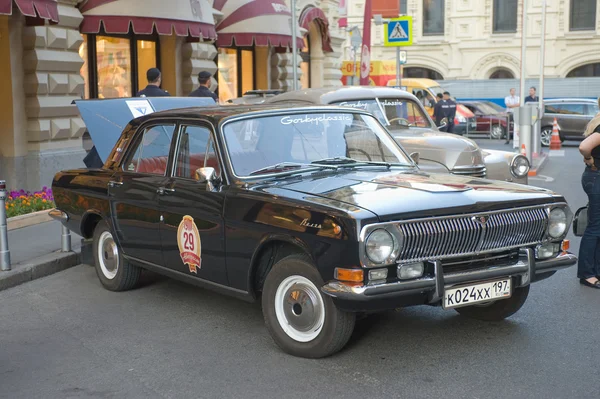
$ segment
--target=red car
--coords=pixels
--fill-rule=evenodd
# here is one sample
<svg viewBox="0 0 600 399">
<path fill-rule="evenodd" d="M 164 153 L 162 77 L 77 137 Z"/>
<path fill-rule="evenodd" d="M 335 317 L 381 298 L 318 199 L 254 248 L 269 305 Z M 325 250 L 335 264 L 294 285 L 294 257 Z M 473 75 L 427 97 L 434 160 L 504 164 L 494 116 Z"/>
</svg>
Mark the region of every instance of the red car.
<svg viewBox="0 0 600 399">
<path fill-rule="evenodd" d="M 459 103 L 463 105 L 473 112 L 477 121 L 477 132 L 485 132 L 490 134 L 493 139 L 500 139 L 506 137 L 507 124 L 509 121 L 508 114 L 504 108 L 490 101 L 460 101 Z M 513 134 L 514 123 L 511 117 L 510 122 L 510 134 Z"/>
</svg>

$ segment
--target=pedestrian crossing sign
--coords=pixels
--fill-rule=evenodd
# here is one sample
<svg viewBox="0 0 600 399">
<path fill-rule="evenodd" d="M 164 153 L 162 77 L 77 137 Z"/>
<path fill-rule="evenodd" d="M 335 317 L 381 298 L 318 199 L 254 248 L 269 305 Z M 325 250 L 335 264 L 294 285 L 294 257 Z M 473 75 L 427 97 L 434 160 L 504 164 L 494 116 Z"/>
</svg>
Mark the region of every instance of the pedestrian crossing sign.
<svg viewBox="0 0 600 399">
<path fill-rule="evenodd" d="M 384 25 L 384 45 L 389 47 L 396 46 L 409 46 L 413 44 L 412 25 L 412 16 L 404 16 L 402 17 L 390 19 L 388 23 Z"/>
</svg>

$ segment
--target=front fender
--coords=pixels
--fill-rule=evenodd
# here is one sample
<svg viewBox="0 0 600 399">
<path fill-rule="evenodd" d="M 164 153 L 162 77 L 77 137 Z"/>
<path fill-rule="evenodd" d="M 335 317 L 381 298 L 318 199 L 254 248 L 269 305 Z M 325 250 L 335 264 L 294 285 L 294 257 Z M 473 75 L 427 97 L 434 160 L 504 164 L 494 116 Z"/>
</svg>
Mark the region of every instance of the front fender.
<svg viewBox="0 0 600 399">
<path fill-rule="evenodd" d="M 482 149 L 482 153 L 487 172 L 487 178 L 490 179 L 511 182 L 522 184 L 528 184 L 528 179 L 527 175 L 521 178 L 518 178 L 513 175 L 511 171 L 511 165 L 514 157 L 519 155 L 513 152 L 496 150 Z"/>
</svg>

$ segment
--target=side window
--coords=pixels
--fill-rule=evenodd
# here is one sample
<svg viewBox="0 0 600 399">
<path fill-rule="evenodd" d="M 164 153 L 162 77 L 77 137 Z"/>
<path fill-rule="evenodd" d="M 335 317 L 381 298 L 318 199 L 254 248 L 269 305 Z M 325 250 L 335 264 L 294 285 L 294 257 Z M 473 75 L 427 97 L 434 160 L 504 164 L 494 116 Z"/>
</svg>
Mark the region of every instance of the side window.
<svg viewBox="0 0 600 399">
<path fill-rule="evenodd" d="M 145 128 L 143 133 L 139 140 L 135 145 L 137 146 L 133 154 L 129 160 L 123 164 L 123 169 L 130 172 L 161 175 L 165 175 L 166 172 L 172 138 L 175 128 L 175 124 L 170 124 L 166 125 L 158 125 Z"/>
<path fill-rule="evenodd" d="M 194 179 L 196 174 L 197 169 L 205 167 L 212 167 L 216 170 L 216 175 L 220 177 L 220 168 L 213 139 L 212 138 L 210 129 L 200 126 L 184 126 L 181 131 L 181 135 L 178 148 L 176 154 L 177 158 L 175 169 L 175 177 Z"/>
<path fill-rule="evenodd" d="M 598 105 L 594 104 L 588 104 L 587 107 L 587 115 L 590 116 L 594 116 L 599 112 L 599 108 Z"/>
<path fill-rule="evenodd" d="M 559 113 L 555 106 L 547 105 L 545 107 L 545 114 L 555 114 Z"/>
<path fill-rule="evenodd" d="M 573 103 L 569 104 L 562 104 L 560 107 L 561 111 L 560 112 L 561 114 L 578 115 L 584 115 L 585 113 L 585 108 L 584 104 L 576 104 Z"/>
</svg>

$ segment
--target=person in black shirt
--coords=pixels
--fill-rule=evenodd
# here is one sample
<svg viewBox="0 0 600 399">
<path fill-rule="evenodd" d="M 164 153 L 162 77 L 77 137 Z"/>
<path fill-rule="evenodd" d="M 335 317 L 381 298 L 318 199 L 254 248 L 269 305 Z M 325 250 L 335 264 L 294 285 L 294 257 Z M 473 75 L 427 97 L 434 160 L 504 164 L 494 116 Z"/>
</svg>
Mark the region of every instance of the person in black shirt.
<svg viewBox="0 0 600 399">
<path fill-rule="evenodd" d="M 449 133 L 454 133 L 454 120 L 455 120 L 457 104 L 451 99 L 449 92 L 444 92 L 443 96 L 445 104 L 442 107 L 444 115 L 447 119 L 448 126 L 446 131 Z"/>
<path fill-rule="evenodd" d="M 441 126 L 443 122 L 444 116 L 442 109 L 442 105 L 443 106 L 445 102 L 443 99 L 443 95 L 439 92 L 437 95 L 437 101 L 434 107 L 434 110 L 433 117 L 437 126 Z M 440 128 L 440 131 L 446 131 L 447 126 Z"/>
<path fill-rule="evenodd" d="M 580 152 L 584 158 L 584 162 L 586 165 L 582 178 L 582 186 L 588 197 L 588 223 L 580 243 L 579 256 L 577 274 L 581 284 L 588 287 L 600 289 L 600 260 L 597 255 L 600 251 L 600 147 L 600 112 L 588 124 L 584 133 L 585 138 L 582 142 L 579 147 Z"/>
<path fill-rule="evenodd" d="M 532 102 L 537 102 L 539 101 L 539 97 L 536 96 L 536 89 L 535 87 L 531 87 L 529 90 L 529 96 L 526 97 L 524 101 L 525 103 Z"/>
<path fill-rule="evenodd" d="M 140 91 L 135 95 L 138 97 L 150 97 L 171 96 L 167 91 L 160 89 L 160 85 L 162 80 L 160 70 L 157 68 L 150 68 L 147 72 L 147 76 L 148 84 L 145 89 Z"/>
<path fill-rule="evenodd" d="M 218 96 L 209 89 L 211 82 L 211 75 L 208 71 L 203 71 L 198 74 L 199 85 L 198 89 L 194 90 L 193 92 L 188 95 L 191 97 L 208 97 L 213 98 L 214 101 L 218 103 Z"/>
</svg>

